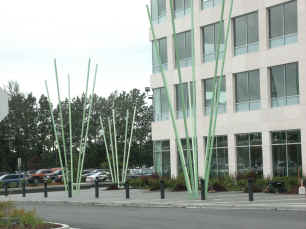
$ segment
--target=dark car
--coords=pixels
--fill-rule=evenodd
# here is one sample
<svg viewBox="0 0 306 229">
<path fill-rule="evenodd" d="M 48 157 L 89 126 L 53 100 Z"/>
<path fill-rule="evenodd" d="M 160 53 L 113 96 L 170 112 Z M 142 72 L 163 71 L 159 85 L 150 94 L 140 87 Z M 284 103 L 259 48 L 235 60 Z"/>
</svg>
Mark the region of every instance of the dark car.
<svg viewBox="0 0 306 229">
<path fill-rule="evenodd" d="M 23 174 L 7 174 L 0 177 L 0 183 L 3 184 L 8 184 L 6 185 L 15 187 L 20 186 L 20 184 L 24 181 L 28 182 L 27 181 L 27 180 L 24 176 Z"/>
</svg>

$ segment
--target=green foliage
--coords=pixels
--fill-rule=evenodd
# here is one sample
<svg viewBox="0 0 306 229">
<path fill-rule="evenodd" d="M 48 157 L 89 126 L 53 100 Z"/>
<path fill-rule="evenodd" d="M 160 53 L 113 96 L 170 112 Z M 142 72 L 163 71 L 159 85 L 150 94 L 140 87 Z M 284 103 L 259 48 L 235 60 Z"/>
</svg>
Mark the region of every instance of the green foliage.
<svg viewBox="0 0 306 229">
<path fill-rule="evenodd" d="M 35 210 L 31 211 L 26 211 L 23 209 L 16 209 L 13 204 L 12 202 L 0 202 L 0 225 L 2 226 L 9 227 L 13 224 L 17 223 L 19 225 L 23 228 L 29 228 L 29 229 L 33 228 L 33 229 L 37 227 L 38 225 L 42 225 L 43 223 L 42 219 L 39 218 L 36 214 Z"/>
<path fill-rule="evenodd" d="M 55 145 L 55 138 L 52 125 L 47 97 L 43 95 L 38 99 L 31 94 L 25 94 L 21 92 L 17 82 L 9 82 L 7 88 L 10 99 L 9 104 L 9 114 L 0 124 L 0 166 L 3 170 L 12 172 L 17 170 L 16 165 L 17 158 L 21 157 L 23 170 L 55 167 L 59 167 L 59 160 L 57 151 Z M 144 165 L 151 166 L 153 163 L 152 155 L 151 126 L 151 122 L 153 118 L 153 111 L 152 106 L 147 103 L 146 94 L 136 89 L 127 92 L 123 91 L 119 93 L 116 91 L 106 98 L 94 94 L 92 116 L 88 136 L 88 146 L 84 164 L 86 168 L 97 168 L 102 162 L 106 162 L 106 154 L 105 145 L 102 138 L 99 134 L 100 128 L 99 117 L 101 115 L 105 126 L 107 122 L 107 118 L 112 117 L 112 108 L 116 108 L 116 124 L 118 135 L 118 143 L 119 161 L 122 157 L 123 148 L 126 110 L 129 109 L 129 130 L 131 126 L 134 105 L 137 109 L 135 124 L 134 136 L 132 140 L 130 160 L 130 166 L 135 166 Z M 72 137 L 74 158 L 78 158 L 81 130 L 81 126 L 83 106 L 85 95 L 78 97 L 72 98 L 71 108 L 72 112 Z M 62 108 L 64 120 L 65 138 L 69 140 L 68 109 L 68 101 L 67 99 L 62 102 Z M 58 106 L 54 106 L 54 119 L 59 122 Z M 108 127 L 105 132 L 109 138 Z M 77 160 L 73 162 L 77 165 Z M 67 140 L 67 149 L 69 148 Z"/>
</svg>

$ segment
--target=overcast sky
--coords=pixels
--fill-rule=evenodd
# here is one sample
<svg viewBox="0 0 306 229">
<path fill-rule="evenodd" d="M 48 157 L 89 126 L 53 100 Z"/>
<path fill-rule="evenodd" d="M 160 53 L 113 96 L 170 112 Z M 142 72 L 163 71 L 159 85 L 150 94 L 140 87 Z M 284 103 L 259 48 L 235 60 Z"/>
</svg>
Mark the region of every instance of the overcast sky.
<svg viewBox="0 0 306 229">
<path fill-rule="evenodd" d="M 23 92 L 27 93 L 32 92 L 37 97 L 45 93 L 44 80 L 48 81 L 50 93 L 54 99 L 56 95 L 55 78 L 53 64 L 53 59 L 56 58 L 58 63 L 60 82 L 62 90 L 62 97 L 67 96 L 67 74 L 71 74 L 71 90 L 72 96 L 80 95 L 85 89 L 86 74 L 88 58 L 91 57 L 94 64 L 99 64 L 99 70 L 97 78 L 96 90 L 97 94 L 104 96 L 115 90 L 129 90 L 133 88 L 143 89 L 145 86 L 149 86 L 149 77 L 151 70 L 151 48 L 149 40 L 149 26 L 145 6 L 150 0 L 35 0 L 2 0 L 0 6 L 0 86 L 6 85 L 9 80 L 14 80 L 19 83 Z"/>
</svg>

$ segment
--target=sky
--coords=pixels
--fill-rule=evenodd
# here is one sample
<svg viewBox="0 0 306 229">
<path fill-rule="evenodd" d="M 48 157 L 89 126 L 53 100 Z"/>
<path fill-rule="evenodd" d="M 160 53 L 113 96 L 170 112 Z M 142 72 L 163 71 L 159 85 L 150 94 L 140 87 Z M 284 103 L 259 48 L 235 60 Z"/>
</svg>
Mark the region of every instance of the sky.
<svg viewBox="0 0 306 229">
<path fill-rule="evenodd" d="M 145 6 L 150 0 L 37 0 L 2 0 L 0 6 L 0 87 L 6 85 L 9 80 L 18 81 L 21 91 L 27 94 L 32 92 L 37 97 L 45 93 L 44 81 L 47 80 L 52 101 L 56 96 L 56 84 L 53 61 L 56 57 L 58 68 L 62 99 L 68 95 L 67 74 L 71 76 L 71 96 L 78 96 L 85 90 L 88 59 L 91 58 L 93 64 L 89 85 L 92 89 L 93 71 L 95 63 L 99 66 L 96 85 L 96 94 L 103 96 L 107 96 L 114 90 L 122 91 L 137 88 L 142 90 L 150 84 L 151 62 L 151 46 L 149 40 L 149 25 Z"/>
</svg>

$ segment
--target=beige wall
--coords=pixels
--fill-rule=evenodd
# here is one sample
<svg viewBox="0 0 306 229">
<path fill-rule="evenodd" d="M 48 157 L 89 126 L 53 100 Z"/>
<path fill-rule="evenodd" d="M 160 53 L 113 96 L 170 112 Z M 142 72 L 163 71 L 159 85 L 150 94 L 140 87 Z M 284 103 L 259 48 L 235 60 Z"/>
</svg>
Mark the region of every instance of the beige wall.
<svg viewBox="0 0 306 229">
<path fill-rule="evenodd" d="M 265 176 L 272 176 L 272 163 L 270 131 L 293 129 L 300 129 L 302 141 L 302 154 L 303 172 L 306 176 L 306 66 L 306 23 L 306 0 L 298 0 L 298 43 L 271 49 L 268 47 L 268 34 L 267 7 L 286 2 L 289 0 L 234 0 L 233 17 L 231 18 L 258 10 L 259 20 L 259 50 L 258 52 L 237 56 L 233 56 L 233 47 L 232 36 L 229 40 L 229 46 L 225 68 L 227 100 L 227 113 L 218 116 L 218 121 L 216 131 L 216 135 L 228 135 L 229 159 L 229 170 L 231 174 L 236 174 L 236 167 L 235 134 L 241 133 L 258 132 L 262 132 L 263 146 L 263 166 Z M 207 136 L 209 118 L 203 115 L 203 95 L 202 80 L 213 76 L 214 66 L 214 62 L 208 63 L 202 63 L 201 27 L 218 21 L 221 7 L 217 7 L 212 9 L 201 10 L 199 0 L 195 0 L 195 35 L 197 90 L 197 104 L 199 148 L 199 169 L 200 175 L 203 175 L 203 167 L 204 151 L 203 136 Z M 269 80 L 268 67 L 276 65 L 284 64 L 297 61 L 299 65 L 300 105 L 288 106 L 276 108 L 271 108 L 270 101 L 270 85 Z M 235 112 L 234 108 L 235 102 L 234 83 L 233 74 L 254 69 L 260 69 L 261 110 L 247 112 Z M 167 1 L 167 20 L 162 24 L 155 26 L 156 33 L 158 38 L 167 36 L 168 56 L 168 70 L 166 74 L 170 86 L 172 102 L 175 102 L 174 84 L 178 84 L 177 72 L 174 67 L 174 58 L 172 32 L 170 19 L 169 1 Z M 177 157 L 174 136 L 172 128 L 171 121 L 156 122 L 152 123 L 152 135 L 154 140 L 170 139 L 171 148 L 172 176 L 177 174 L 176 168 Z M 176 20 L 176 24 L 177 32 L 190 30 L 190 17 L 187 16 Z M 162 79 L 160 74 L 153 74 L 151 77 L 151 84 L 152 88 L 163 87 Z M 183 81 L 191 81 L 191 67 L 182 68 Z M 178 128 L 182 138 L 184 137 L 183 124 L 182 120 L 178 120 Z M 227 4 L 225 12 L 228 12 L 229 4 Z M 150 39 L 153 39 L 150 33 Z"/>
</svg>

